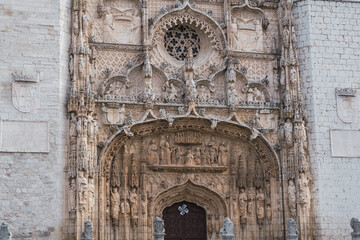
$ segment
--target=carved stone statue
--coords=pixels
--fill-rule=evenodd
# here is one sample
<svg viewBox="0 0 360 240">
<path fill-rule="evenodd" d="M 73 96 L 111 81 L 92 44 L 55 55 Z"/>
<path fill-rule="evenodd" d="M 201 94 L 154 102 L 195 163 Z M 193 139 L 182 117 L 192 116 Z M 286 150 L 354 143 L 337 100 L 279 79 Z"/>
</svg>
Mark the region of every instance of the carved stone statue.
<svg viewBox="0 0 360 240">
<path fill-rule="evenodd" d="M 209 143 L 208 143 L 210 159 L 210 164 L 217 164 L 218 162 L 217 163 L 218 157 L 218 149 L 216 148 L 214 138 L 212 137 Z"/>
<path fill-rule="evenodd" d="M 266 217 L 268 221 L 271 221 L 272 217 L 272 209 L 270 204 L 267 204 L 266 207 Z"/>
<path fill-rule="evenodd" d="M 198 145 L 195 149 L 194 160 L 195 165 L 201 165 L 202 160 L 201 159 L 201 147 L 199 146 Z"/>
<path fill-rule="evenodd" d="M 88 180 L 84 175 L 85 174 L 81 171 L 79 171 L 78 174 L 78 185 L 79 199 L 79 203 L 81 204 L 85 204 L 87 199 Z"/>
<path fill-rule="evenodd" d="M 291 178 L 289 181 L 288 191 L 289 203 L 289 208 L 291 216 L 295 218 L 297 214 L 296 211 L 296 188 L 293 180 Z"/>
<path fill-rule="evenodd" d="M 310 196 L 309 181 L 305 173 L 303 172 L 300 173 L 299 182 L 299 201 L 302 206 L 307 206 L 310 201 Z"/>
<path fill-rule="evenodd" d="M 224 142 L 223 142 L 219 145 L 218 156 L 218 163 L 225 166 L 228 162 L 229 154 L 228 156 L 228 151 Z"/>
<path fill-rule="evenodd" d="M 8 224 L 4 222 L 1 224 L 0 231 L 0 240 L 11 240 L 11 234 L 8 228 Z"/>
<path fill-rule="evenodd" d="M 353 232 L 351 232 L 352 240 L 359 240 L 360 238 L 360 221 L 356 218 L 352 218 L 350 222 L 350 225 L 353 230 Z"/>
<path fill-rule="evenodd" d="M 131 212 L 131 217 L 134 218 L 138 218 L 138 214 L 139 202 L 137 193 L 135 188 L 133 188 L 130 193 L 129 202 L 130 200 Z"/>
<path fill-rule="evenodd" d="M 210 160 L 209 149 L 207 147 L 203 146 L 201 149 L 201 157 L 202 165 L 210 165 Z"/>
<path fill-rule="evenodd" d="M 248 191 L 248 198 L 247 196 L 248 202 L 248 212 L 250 216 L 252 216 L 255 210 L 254 203 L 255 205 L 254 201 L 256 196 L 255 188 L 250 188 Z"/>
<path fill-rule="evenodd" d="M 154 234 L 153 232 L 154 240 L 164 240 L 165 233 L 164 222 L 161 218 L 157 217 L 156 217 L 153 223 L 154 229 Z"/>
<path fill-rule="evenodd" d="M 285 138 L 287 146 L 291 147 L 293 144 L 293 125 L 290 119 L 289 120 L 288 118 L 284 124 Z"/>
<path fill-rule="evenodd" d="M 73 177 L 70 181 L 69 192 L 69 211 L 75 211 L 76 209 L 76 181 Z"/>
<path fill-rule="evenodd" d="M 160 139 L 160 145 L 159 143 L 160 151 L 160 163 L 164 165 L 170 165 L 171 163 L 171 150 L 170 145 L 168 141 L 164 135 L 162 135 Z"/>
<path fill-rule="evenodd" d="M 296 240 L 298 239 L 297 230 L 296 222 L 291 218 L 287 220 L 289 221 L 287 222 L 289 231 L 287 235 L 286 236 L 286 240 Z"/>
<path fill-rule="evenodd" d="M 129 183 L 130 187 L 134 188 L 138 188 L 139 186 L 139 177 L 138 168 L 135 159 L 135 155 L 133 154 L 131 154 L 131 173 Z"/>
<path fill-rule="evenodd" d="M 159 147 L 155 144 L 155 140 L 152 139 L 149 146 L 148 151 L 148 164 L 153 165 L 158 165 L 159 163 L 159 157 L 157 152 L 158 148 Z"/>
<path fill-rule="evenodd" d="M 246 223 L 247 213 L 247 195 L 244 188 L 241 188 L 239 196 L 239 211 L 240 221 L 242 224 Z"/>
<path fill-rule="evenodd" d="M 194 166 L 195 165 L 194 156 L 192 152 L 192 150 L 190 147 L 187 151 L 186 160 L 186 165 L 190 166 Z"/>
<path fill-rule="evenodd" d="M 263 192 L 262 188 L 260 188 L 257 193 L 256 198 L 257 216 L 257 220 L 259 224 L 263 224 L 263 220 L 265 216 L 265 209 L 264 211 L 265 203 L 265 196 Z"/>
<path fill-rule="evenodd" d="M 89 204 L 91 212 L 93 207 L 94 207 L 95 203 L 95 188 L 94 179 L 90 179 L 89 182 Z"/>
<path fill-rule="evenodd" d="M 81 233 L 81 240 L 94 240 L 93 236 L 92 238 L 93 229 L 93 225 L 91 221 L 89 220 L 84 223 L 84 232 Z"/>
<path fill-rule="evenodd" d="M 224 225 L 220 230 L 221 240 L 233 240 L 235 236 L 234 235 L 233 233 L 234 229 L 233 224 L 229 218 L 226 218 L 224 224 Z"/>
<path fill-rule="evenodd" d="M 174 153 L 175 157 L 176 163 L 178 165 L 184 164 L 185 162 L 185 152 L 182 147 L 180 147 L 178 146 L 175 151 L 175 155 Z"/>
<path fill-rule="evenodd" d="M 112 189 L 111 196 L 111 214 L 112 220 L 114 225 L 118 225 L 119 224 L 119 220 L 120 204 L 120 194 L 117 187 L 116 187 Z"/>
</svg>

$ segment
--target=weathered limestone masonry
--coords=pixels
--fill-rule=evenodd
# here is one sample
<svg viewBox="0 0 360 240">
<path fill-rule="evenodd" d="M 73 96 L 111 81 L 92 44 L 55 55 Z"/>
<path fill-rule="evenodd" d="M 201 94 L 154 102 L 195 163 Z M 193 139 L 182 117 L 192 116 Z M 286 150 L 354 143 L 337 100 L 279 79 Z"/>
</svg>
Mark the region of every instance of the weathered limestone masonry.
<svg viewBox="0 0 360 240">
<path fill-rule="evenodd" d="M 66 153 L 65 144 L 68 128 L 66 118 L 66 104 L 69 80 L 68 73 L 68 53 L 70 38 L 70 16 L 71 0 L 54 1 L 46 0 L 27 1 L 1 0 L 0 5 L 0 116 L 1 125 L 0 132 L 0 220 L 8 223 L 14 239 L 61 239 L 64 197 L 64 161 Z"/>
<path fill-rule="evenodd" d="M 360 65 L 360 2 L 306 1 L 294 3 L 294 16 L 296 20 L 297 44 L 299 54 L 301 79 L 303 79 L 303 87 L 308 117 L 310 155 L 314 185 L 313 189 L 314 209 L 316 218 L 315 233 L 316 239 L 350 239 L 348 219 L 360 216 L 359 200 L 360 190 L 359 127 L 359 111 Z"/>
</svg>

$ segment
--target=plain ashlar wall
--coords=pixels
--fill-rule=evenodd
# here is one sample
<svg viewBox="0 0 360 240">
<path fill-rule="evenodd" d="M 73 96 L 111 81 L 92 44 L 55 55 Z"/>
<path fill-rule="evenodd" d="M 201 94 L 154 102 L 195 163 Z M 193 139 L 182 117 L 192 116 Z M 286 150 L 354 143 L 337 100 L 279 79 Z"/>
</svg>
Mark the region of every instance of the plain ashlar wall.
<svg viewBox="0 0 360 240">
<path fill-rule="evenodd" d="M 8 222 L 14 238 L 25 239 L 61 239 L 61 229 L 64 216 L 64 173 L 67 132 L 66 105 L 69 81 L 68 66 L 68 52 L 70 40 L 71 0 L 1 0 L 0 5 L 0 120 L 5 121 L 49 121 L 49 153 L 14 153 L 0 152 L 0 222 L 4 221 Z M 11 98 L 13 72 L 35 75 L 38 71 L 40 78 L 40 105 L 38 109 L 29 113 L 23 113 L 14 108 Z M 8 139 L 12 136 L 1 136 Z"/>
<path fill-rule="evenodd" d="M 295 2 L 293 11 L 295 18 L 297 34 L 297 43 L 300 62 L 300 70 L 303 92 L 305 96 L 308 119 L 307 126 L 309 130 L 309 146 L 313 177 L 313 192 L 315 211 L 315 229 L 316 239 L 332 240 L 351 239 L 350 234 L 351 230 L 349 222 L 352 217 L 360 217 L 360 158 L 335 158 L 331 156 L 330 129 L 360 130 L 359 121 L 349 124 L 345 123 L 338 117 L 337 112 L 335 88 L 357 88 L 359 95 L 360 87 L 360 2 L 306 1 Z"/>
</svg>

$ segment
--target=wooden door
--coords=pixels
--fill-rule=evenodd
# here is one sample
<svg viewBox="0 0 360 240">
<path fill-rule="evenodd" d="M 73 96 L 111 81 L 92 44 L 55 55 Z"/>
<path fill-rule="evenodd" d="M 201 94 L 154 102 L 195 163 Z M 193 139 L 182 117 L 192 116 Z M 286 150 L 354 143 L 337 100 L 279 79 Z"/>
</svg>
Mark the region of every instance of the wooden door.
<svg viewBox="0 0 360 240">
<path fill-rule="evenodd" d="M 173 205 L 164 209 L 163 213 L 163 217 L 165 225 L 165 234 L 166 232 L 165 240 L 206 240 L 206 213 L 204 209 L 192 203 L 184 201 Z"/>
</svg>

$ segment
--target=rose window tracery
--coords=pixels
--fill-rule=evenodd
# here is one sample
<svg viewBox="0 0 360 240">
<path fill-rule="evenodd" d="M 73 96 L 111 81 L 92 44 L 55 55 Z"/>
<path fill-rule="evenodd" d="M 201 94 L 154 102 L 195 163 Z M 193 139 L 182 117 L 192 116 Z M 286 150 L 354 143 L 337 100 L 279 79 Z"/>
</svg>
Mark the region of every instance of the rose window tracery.
<svg viewBox="0 0 360 240">
<path fill-rule="evenodd" d="M 164 37 L 164 46 L 169 55 L 180 61 L 182 61 L 186 58 L 189 47 L 192 47 L 193 57 L 197 57 L 200 51 L 200 39 L 196 31 L 188 26 L 183 25 L 179 25 L 172 28 L 167 31 Z"/>
</svg>

